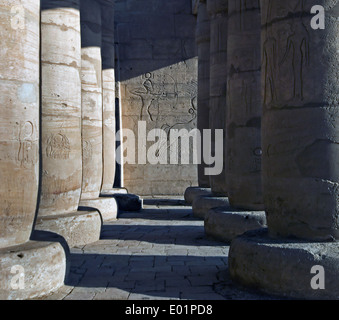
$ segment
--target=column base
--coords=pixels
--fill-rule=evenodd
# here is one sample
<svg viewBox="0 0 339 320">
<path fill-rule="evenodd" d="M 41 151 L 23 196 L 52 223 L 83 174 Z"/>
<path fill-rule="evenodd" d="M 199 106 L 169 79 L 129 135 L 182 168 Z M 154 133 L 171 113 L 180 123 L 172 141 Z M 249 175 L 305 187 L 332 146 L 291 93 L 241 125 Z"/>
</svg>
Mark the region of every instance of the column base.
<svg viewBox="0 0 339 320">
<path fill-rule="evenodd" d="M 35 230 L 48 231 L 61 235 L 65 240 L 70 248 L 77 246 L 82 246 L 99 240 L 101 231 L 102 221 L 99 212 L 95 211 L 78 211 L 67 214 L 54 216 L 38 217 L 35 226 Z"/>
<path fill-rule="evenodd" d="M 303 299 L 339 299 L 339 242 L 308 242 L 303 240 L 293 239 L 274 239 L 269 237 L 267 228 L 260 230 L 250 231 L 234 239 L 231 245 L 229 255 L 229 268 L 231 277 L 242 284 L 247 286 L 254 287 L 267 293 L 290 298 Z M 312 267 L 317 265 L 323 266 L 325 274 L 325 289 L 313 289 L 311 285 L 312 279 L 318 275 L 311 272 Z"/>
<path fill-rule="evenodd" d="M 133 194 L 121 193 L 116 193 L 114 192 L 110 193 L 106 192 L 101 194 L 100 197 L 111 197 L 115 199 L 118 205 L 118 211 L 140 211 L 143 207 L 143 199 L 142 199 L 138 196 Z"/>
<path fill-rule="evenodd" d="M 185 190 L 184 197 L 184 198 L 187 204 L 192 205 L 196 197 L 204 195 L 212 195 L 211 188 L 197 187 L 189 187 Z"/>
<path fill-rule="evenodd" d="M 266 216 L 265 211 L 238 211 L 231 207 L 219 207 L 210 209 L 206 215 L 204 224 L 205 230 L 206 235 L 210 236 L 215 239 L 221 241 L 227 242 L 231 242 L 235 237 L 242 234 L 247 231 L 266 227 Z"/>
<path fill-rule="evenodd" d="M 192 204 L 193 214 L 194 217 L 204 219 L 210 209 L 218 207 L 222 207 L 229 206 L 229 201 L 228 197 L 219 197 L 211 195 L 209 196 L 202 196 L 196 197 Z"/>
<path fill-rule="evenodd" d="M 60 243 L 52 242 L 28 241 L 27 243 L 18 246 L 0 249 L 0 300 L 24 300 L 40 298 L 52 293 L 60 288 L 64 283 L 66 268 L 66 256 L 63 248 Z"/>
<path fill-rule="evenodd" d="M 112 188 L 110 189 L 106 189 L 101 191 L 101 195 L 105 195 L 108 194 L 106 195 L 119 194 L 128 194 L 128 190 L 125 188 Z"/>
<path fill-rule="evenodd" d="M 112 220 L 117 219 L 118 209 L 117 201 L 114 198 L 110 197 L 101 197 L 94 199 L 86 199 L 80 200 L 79 206 L 79 210 L 83 207 L 95 208 L 96 209 L 100 212 L 103 222 Z"/>
</svg>

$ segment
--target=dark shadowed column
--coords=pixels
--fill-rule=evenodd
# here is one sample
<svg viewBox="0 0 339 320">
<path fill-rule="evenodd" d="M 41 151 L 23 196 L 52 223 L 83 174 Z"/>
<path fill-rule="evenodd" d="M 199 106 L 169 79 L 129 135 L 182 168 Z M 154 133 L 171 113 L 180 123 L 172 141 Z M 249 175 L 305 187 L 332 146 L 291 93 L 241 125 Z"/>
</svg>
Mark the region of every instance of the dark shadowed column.
<svg viewBox="0 0 339 320">
<path fill-rule="evenodd" d="M 207 10 L 206 0 L 197 0 L 198 4 L 196 5 L 197 9 L 196 43 L 198 54 L 198 84 L 197 107 L 197 127 L 202 138 L 204 129 L 209 129 L 209 93 L 210 89 L 209 85 L 210 71 L 210 22 Z M 201 139 L 201 144 L 196 147 L 201 151 L 201 162 L 197 165 L 198 179 L 198 186 L 190 187 L 185 190 L 185 199 L 188 204 L 192 204 L 196 198 L 202 195 L 211 195 L 209 176 L 205 174 L 205 170 L 206 166 L 203 160 L 203 139 Z"/>
<path fill-rule="evenodd" d="M 259 210 L 263 209 L 261 174 L 261 158 L 262 154 L 261 143 L 261 115 L 262 111 L 260 90 L 261 82 L 261 74 L 260 35 L 261 31 L 260 14 L 260 1 L 256 0 L 248 1 L 235 1 L 229 0 L 229 27 L 228 50 L 228 83 L 227 102 L 228 106 L 227 115 L 227 178 L 229 189 L 229 201 L 232 206 L 240 209 Z"/>
<path fill-rule="evenodd" d="M 228 0 L 228 24 L 227 63 L 228 67 L 227 84 L 227 101 L 226 124 L 227 134 L 226 149 L 226 167 L 228 192 L 230 207 L 211 208 L 205 216 L 205 233 L 217 239 L 229 242 L 236 236 L 246 231 L 263 227 L 266 223 L 265 211 L 248 211 L 263 209 L 261 185 L 261 111 L 260 86 L 260 36 L 261 32 L 260 9 L 260 4 L 258 0 L 248 1 Z"/>
<path fill-rule="evenodd" d="M 339 179 L 339 133 L 338 101 L 339 89 L 339 36 L 339 1 L 322 0 L 277 2 L 265 0 L 262 3 L 262 47 L 263 153 L 263 192 L 269 230 L 245 235 L 232 242 L 230 253 L 230 269 L 232 277 L 247 285 L 254 285 L 270 292 L 300 298 L 339 298 L 339 249 L 338 245 L 339 233 L 338 229 Z M 318 29 L 311 26 L 316 19 L 318 25 L 325 16 L 325 28 Z M 311 8 L 316 5 L 320 16 L 311 13 Z M 314 270 L 316 265 L 318 275 L 315 280 Z"/>
<path fill-rule="evenodd" d="M 102 66 L 102 72 L 103 122 L 103 179 L 101 189 L 101 197 L 114 197 L 118 204 L 118 207 L 123 210 L 140 210 L 142 206 L 142 200 L 136 195 L 128 194 L 127 188 L 119 187 L 114 187 L 115 178 L 117 171 L 117 157 L 116 150 L 118 145 L 117 133 L 118 129 L 116 123 L 121 119 L 116 119 L 116 115 L 120 116 L 116 109 L 116 98 L 115 65 L 114 8 L 114 0 L 110 0 L 103 3 L 101 12 L 102 26 L 102 42 L 101 46 Z M 122 165 L 119 169 L 123 169 Z"/>
<path fill-rule="evenodd" d="M 101 56 L 102 36 L 101 9 L 101 5 L 99 1 L 87 0 L 82 0 L 80 4 L 81 36 L 81 80 L 82 128 L 82 163 L 83 167 L 82 180 L 82 187 L 79 207 L 92 207 L 99 210 L 104 221 L 117 218 L 117 204 L 114 198 L 99 198 L 103 180 L 103 102 L 102 79 L 102 60 Z"/>
<path fill-rule="evenodd" d="M 0 57 L 0 104 L 1 108 L 0 117 L 0 261 L 0 300 L 23 299 L 30 299 L 40 297 L 57 289 L 63 284 L 66 268 L 66 262 L 64 250 L 59 243 L 30 241 L 37 207 L 39 178 L 39 132 L 40 128 L 39 117 L 39 45 L 40 5 L 39 1 L 29 0 L 22 1 L 0 1 L 0 36 L 1 40 Z"/>
<path fill-rule="evenodd" d="M 209 167 L 203 170 L 207 170 L 211 192 L 211 194 L 196 196 L 192 204 L 193 212 L 196 217 L 205 218 L 209 210 L 212 208 L 229 205 L 227 194 L 226 165 L 226 110 L 227 66 L 227 47 L 228 25 L 228 0 L 207 0 L 207 10 L 209 17 L 209 28 L 210 32 L 209 43 L 209 76 L 208 80 L 209 90 L 209 100 L 204 107 L 208 107 L 208 114 L 209 128 L 211 131 L 211 139 L 210 150 L 211 154 L 214 158 L 214 163 Z M 209 146 L 205 141 L 203 145 L 203 149 Z M 203 86 L 205 80 L 203 77 Z M 204 113 L 202 116 L 206 117 Z"/>
</svg>

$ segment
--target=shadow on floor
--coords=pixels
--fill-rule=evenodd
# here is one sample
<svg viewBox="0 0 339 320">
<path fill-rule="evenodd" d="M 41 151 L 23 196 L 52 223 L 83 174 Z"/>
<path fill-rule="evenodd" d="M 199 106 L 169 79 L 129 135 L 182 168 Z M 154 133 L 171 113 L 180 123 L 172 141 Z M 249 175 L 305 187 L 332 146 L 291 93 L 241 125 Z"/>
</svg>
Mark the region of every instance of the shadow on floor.
<svg viewBox="0 0 339 320">
<path fill-rule="evenodd" d="M 175 221 L 173 220 L 182 221 L 203 221 L 202 219 L 194 217 L 191 207 L 185 208 L 163 208 L 145 208 L 138 212 L 120 212 L 118 218 L 121 219 L 132 219 L 134 218 L 138 219 L 153 220 L 168 220 Z"/>
</svg>

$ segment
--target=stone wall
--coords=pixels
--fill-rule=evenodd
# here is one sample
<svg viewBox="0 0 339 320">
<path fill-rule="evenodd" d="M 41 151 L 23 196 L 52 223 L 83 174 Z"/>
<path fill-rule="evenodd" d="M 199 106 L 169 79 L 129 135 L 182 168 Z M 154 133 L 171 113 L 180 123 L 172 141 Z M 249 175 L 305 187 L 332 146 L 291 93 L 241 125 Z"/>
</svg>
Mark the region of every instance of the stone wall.
<svg viewBox="0 0 339 320">
<path fill-rule="evenodd" d="M 195 33 L 196 19 L 192 14 L 192 0 L 116 0 L 116 43 L 118 63 L 117 80 L 120 84 L 122 113 L 122 125 L 125 133 L 129 129 L 133 131 L 136 139 L 127 139 L 124 145 L 128 153 L 135 148 L 135 165 L 131 157 L 129 162 L 124 164 L 124 185 L 130 192 L 145 195 L 182 194 L 187 187 L 196 184 L 197 178 L 197 170 L 191 158 L 188 164 L 182 164 L 179 150 L 179 165 L 171 164 L 170 159 L 170 149 L 169 132 L 173 129 L 185 129 L 189 131 L 196 128 L 197 104 L 197 63 L 195 41 Z M 138 160 L 138 153 L 145 145 L 146 137 L 142 140 L 142 135 L 138 134 L 138 123 L 141 131 L 140 120 L 145 125 L 147 134 L 153 129 L 162 129 L 167 135 L 168 140 L 163 140 L 156 145 L 154 141 L 147 141 L 146 150 L 163 159 L 160 164 L 151 164 L 148 157 L 141 156 Z M 190 149 L 194 145 L 190 142 Z"/>
</svg>

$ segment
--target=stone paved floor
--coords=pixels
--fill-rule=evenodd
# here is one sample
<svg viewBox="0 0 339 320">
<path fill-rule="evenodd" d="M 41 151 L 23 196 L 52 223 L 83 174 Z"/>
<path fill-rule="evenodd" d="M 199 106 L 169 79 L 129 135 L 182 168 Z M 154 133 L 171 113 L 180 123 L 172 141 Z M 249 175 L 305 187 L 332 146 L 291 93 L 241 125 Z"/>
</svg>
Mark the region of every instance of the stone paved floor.
<svg viewBox="0 0 339 320">
<path fill-rule="evenodd" d="M 57 300 L 156 300 L 254 300 L 273 299 L 271 297 L 239 287 L 230 280 L 227 269 L 227 261 L 229 246 L 205 237 L 203 220 L 199 220 L 193 217 L 191 207 L 184 205 L 184 201 L 179 199 L 144 199 L 144 209 L 140 212 L 120 213 L 118 220 L 103 224 L 101 240 L 80 248 L 72 248 L 68 258 L 69 276 L 64 286 L 57 292 L 44 299 Z"/>
</svg>

